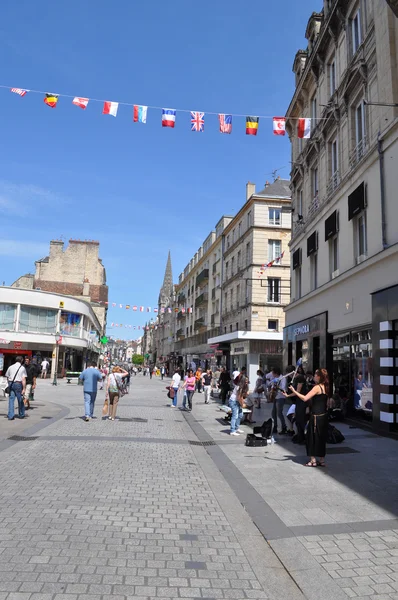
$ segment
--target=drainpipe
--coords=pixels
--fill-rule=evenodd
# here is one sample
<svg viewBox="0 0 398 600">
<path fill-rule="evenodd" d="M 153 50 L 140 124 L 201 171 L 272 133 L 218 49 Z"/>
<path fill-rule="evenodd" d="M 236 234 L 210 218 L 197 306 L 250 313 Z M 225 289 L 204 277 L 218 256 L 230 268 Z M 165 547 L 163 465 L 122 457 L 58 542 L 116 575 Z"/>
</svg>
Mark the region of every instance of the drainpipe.
<svg viewBox="0 0 398 600">
<path fill-rule="evenodd" d="M 382 237 L 382 246 L 384 251 L 388 246 L 387 240 L 386 223 L 386 201 L 385 182 L 384 159 L 384 152 L 382 146 L 382 142 L 381 137 L 379 131 L 378 138 L 378 149 L 380 172 L 380 181 L 381 203 L 381 215 Z"/>
</svg>

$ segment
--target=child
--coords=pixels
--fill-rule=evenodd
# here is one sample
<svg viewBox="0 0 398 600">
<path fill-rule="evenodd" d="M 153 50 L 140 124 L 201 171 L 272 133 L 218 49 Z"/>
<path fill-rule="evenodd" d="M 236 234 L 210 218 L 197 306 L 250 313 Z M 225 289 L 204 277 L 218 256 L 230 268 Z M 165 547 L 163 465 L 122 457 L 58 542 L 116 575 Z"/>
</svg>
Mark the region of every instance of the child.
<svg viewBox="0 0 398 600">
<path fill-rule="evenodd" d="M 287 418 L 291 427 L 288 430 L 288 435 L 293 436 L 295 432 L 293 426 L 295 422 L 295 417 L 296 405 L 292 404 L 288 410 L 287 414 Z"/>
</svg>

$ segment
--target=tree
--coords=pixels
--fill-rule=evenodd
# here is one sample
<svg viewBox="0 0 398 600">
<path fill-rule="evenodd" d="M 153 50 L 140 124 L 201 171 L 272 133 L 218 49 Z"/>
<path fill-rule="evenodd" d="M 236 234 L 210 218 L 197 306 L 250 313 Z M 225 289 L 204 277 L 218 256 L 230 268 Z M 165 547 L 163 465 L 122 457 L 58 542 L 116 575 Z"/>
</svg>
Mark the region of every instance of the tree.
<svg viewBox="0 0 398 600">
<path fill-rule="evenodd" d="M 144 356 L 136 354 L 132 356 L 132 363 L 135 365 L 142 365 L 144 362 Z"/>
</svg>

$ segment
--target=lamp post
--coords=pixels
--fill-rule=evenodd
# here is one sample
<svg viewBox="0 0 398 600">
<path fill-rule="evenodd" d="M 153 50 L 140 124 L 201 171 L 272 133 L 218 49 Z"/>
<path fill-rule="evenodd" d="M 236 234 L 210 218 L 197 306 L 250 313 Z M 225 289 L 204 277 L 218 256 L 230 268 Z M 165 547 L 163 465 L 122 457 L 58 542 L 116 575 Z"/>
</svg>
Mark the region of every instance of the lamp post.
<svg viewBox="0 0 398 600">
<path fill-rule="evenodd" d="M 56 334 L 55 338 L 56 344 L 55 363 L 54 376 L 52 384 L 53 386 L 57 386 L 57 377 L 58 361 L 59 349 L 59 345 L 62 340 L 62 336 L 60 334 Z"/>
</svg>

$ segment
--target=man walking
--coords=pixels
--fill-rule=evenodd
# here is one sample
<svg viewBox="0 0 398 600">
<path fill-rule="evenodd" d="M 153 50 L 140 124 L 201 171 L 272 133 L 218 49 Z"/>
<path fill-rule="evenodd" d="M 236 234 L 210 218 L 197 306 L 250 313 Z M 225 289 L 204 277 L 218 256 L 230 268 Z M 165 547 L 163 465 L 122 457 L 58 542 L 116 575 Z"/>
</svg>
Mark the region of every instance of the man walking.
<svg viewBox="0 0 398 600">
<path fill-rule="evenodd" d="M 164 378 L 165 372 L 165 368 L 163 365 L 161 368 L 161 380 L 165 379 Z"/>
<path fill-rule="evenodd" d="M 102 374 L 97 368 L 95 362 L 92 362 L 88 368 L 87 368 L 80 374 L 79 379 L 84 382 L 84 386 L 83 390 L 84 392 L 85 414 L 85 421 L 89 421 L 93 416 L 95 403 L 97 392 L 97 388 L 98 382 L 102 381 Z"/>
<path fill-rule="evenodd" d="M 18 415 L 21 419 L 25 417 L 25 408 L 23 398 L 26 391 L 26 381 L 27 375 L 25 367 L 22 364 L 24 359 L 20 356 L 17 356 L 15 360 L 15 364 L 9 367 L 6 373 L 6 377 L 8 381 L 8 385 L 10 389 L 9 398 L 8 420 L 14 420 L 15 416 L 15 397 L 18 401 Z"/>
<path fill-rule="evenodd" d="M 37 373 L 37 366 L 30 362 L 30 358 L 28 355 L 25 359 L 25 369 L 27 374 L 26 383 L 26 390 L 24 398 L 25 402 L 25 407 L 28 411 L 30 408 L 30 400 L 33 399 L 33 394 L 36 387 Z"/>
<path fill-rule="evenodd" d="M 204 374 L 202 376 L 202 381 L 204 389 L 204 392 L 205 404 L 209 404 L 210 402 L 211 387 L 212 379 L 212 372 L 210 368 L 208 368 Z"/>
<path fill-rule="evenodd" d="M 50 365 L 46 358 L 45 357 L 41 364 L 41 377 L 42 379 L 46 379 L 48 370 Z"/>
</svg>

